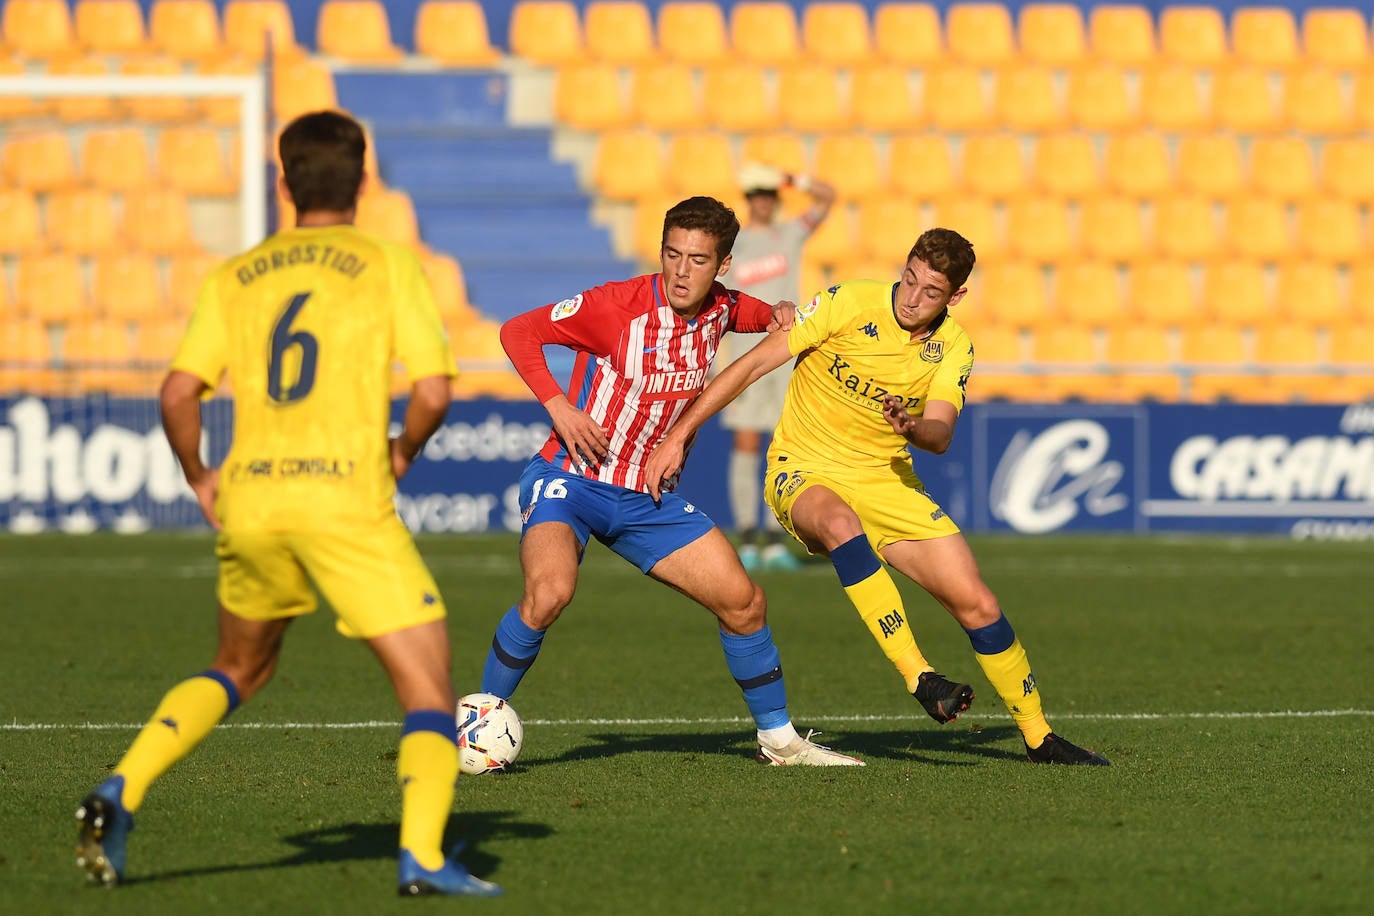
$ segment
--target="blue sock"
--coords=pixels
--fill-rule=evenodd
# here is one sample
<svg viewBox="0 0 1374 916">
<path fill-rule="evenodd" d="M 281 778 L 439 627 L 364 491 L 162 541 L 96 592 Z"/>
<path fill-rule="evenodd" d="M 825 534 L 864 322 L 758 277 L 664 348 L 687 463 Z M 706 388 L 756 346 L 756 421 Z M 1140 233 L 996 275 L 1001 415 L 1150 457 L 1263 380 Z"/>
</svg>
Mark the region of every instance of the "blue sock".
<svg viewBox="0 0 1374 916">
<path fill-rule="evenodd" d="M 481 688 L 481 692 L 508 699 L 512 696 L 526 672 L 536 659 L 546 631 L 531 628 L 520 619 L 518 606 L 513 606 L 502 618 L 495 633 L 484 669 Z"/>
<path fill-rule="evenodd" d="M 790 723 L 779 653 L 767 625 L 757 632 L 747 635 L 733 635 L 720 631 L 720 637 L 729 670 L 741 688 L 747 705 L 759 730 L 779 727 Z"/>
</svg>

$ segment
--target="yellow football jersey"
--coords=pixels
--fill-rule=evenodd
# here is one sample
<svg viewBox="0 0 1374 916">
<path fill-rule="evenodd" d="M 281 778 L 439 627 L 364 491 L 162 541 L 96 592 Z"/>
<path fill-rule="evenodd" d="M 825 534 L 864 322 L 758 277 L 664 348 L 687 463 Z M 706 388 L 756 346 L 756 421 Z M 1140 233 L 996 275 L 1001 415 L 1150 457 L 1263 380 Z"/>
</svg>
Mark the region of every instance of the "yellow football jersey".
<svg viewBox="0 0 1374 916">
<path fill-rule="evenodd" d="M 228 529 L 313 529 L 370 524 L 393 513 L 394 484 L 388 442 L 392 364 L 400 361 L 411 379 L 456 373 L 444 328 L 417 259 L 412 252 L 368 235 L 349 225 L 285 230 L 219 267 L 203 285 L 188 330 L 171 367 L 192 373 L 214 387 L 227 371 L 234 396 L 233 444 L 221 470 L 218 514 Z"/>
<path fill-rule="evenodd" d="M 892 458 L 905 455 L 906 443 L 882 415 L 882 400 L 888 393 L 903 396 L 911 414 L 920 416 L 929 400 L 946 401 L 963 410 L 965 389 L 974 362 L 971 338 L 948 314 L 932 335 L 920 341 L 899 325 L 892 308 L 895 283 L 860 280 L 844 282 L 820 293 L 796 312 L 796 322 L 788 334 L 789 350 L 798 357 L 769 453 L 770 462 L 779 454 L 803 459 L 810 464 L 887 467 Z"/>
</svg>

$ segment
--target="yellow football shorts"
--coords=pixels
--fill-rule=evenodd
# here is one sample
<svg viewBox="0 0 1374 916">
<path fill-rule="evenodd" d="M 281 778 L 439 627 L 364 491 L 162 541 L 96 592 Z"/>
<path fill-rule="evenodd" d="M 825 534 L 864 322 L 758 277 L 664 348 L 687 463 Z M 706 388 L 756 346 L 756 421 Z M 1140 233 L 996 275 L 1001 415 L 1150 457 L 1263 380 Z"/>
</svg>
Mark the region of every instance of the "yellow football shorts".
<svg viewBox="0 0 1374 916">
<path fill-rule="evenodd" d="M 352 638 L 368 639 L 446 617 L 446 609 L 436 585 L 404 524 L 394 516 L 376 527 L 338 531 L 221 531 L 215 548 L 219 559 L 218 598 L 224 609 L 249 620 L 273 620 L 311 613 L 318 607 L 313 583 L 335 611 L 339 633 Z"/>
<path fill-rule="evenodd" d="M 771 456 L 764 482 L 764 499 L 783 527 L 796 537 L 791 521 L 791 509 L 802 492 L 813 486 L 824 486 L 834 492 L 856 512 L 876 552 L 898 541 L 931 539 L 958 533 L 960 529 L 930 497 L 909 463 L 895 458 L 887 468 L 847 468 L 799 463 L 794 456 Z"/>
</svg>

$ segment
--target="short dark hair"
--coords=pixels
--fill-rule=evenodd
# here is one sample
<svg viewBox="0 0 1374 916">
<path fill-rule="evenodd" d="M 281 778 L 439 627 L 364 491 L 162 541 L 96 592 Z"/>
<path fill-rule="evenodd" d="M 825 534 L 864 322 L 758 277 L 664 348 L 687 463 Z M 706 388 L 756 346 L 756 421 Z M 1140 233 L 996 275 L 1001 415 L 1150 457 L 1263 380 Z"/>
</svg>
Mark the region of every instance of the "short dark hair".
<svg viewBox="0 0 1374 916">
<path fill-rule="evenodd" d="M 670 208 L 665 215 L 661 244 L 665 246 L 670 229 L 700 230 L 714 237 L 716 241 L 717 260 L 723 261 L 731 252 L 740 229 L 740 223 L 733 210 L 717 199 L 704 196 L 695 196 L 682 201 Z"/>
<path fill-rule="evenodd" d="M 907 262 L 915 257 L 926 263 L 932 269 L 944 275 L 951 283 L 951 293 L 961 288 L 970 275 L 976 260 L 973 245 L 956 231 L 943 228 L 933 228 L 921 233 L 908 255 Z"/>
<path fill-rule="evenodd" d="M 362 126 L 349 115 L 334 111 L 320 111 L 302 115 L 293 120 L 282 132 L 278 146 L 284 178 L 298 213 L 313 211 L 346 211 L 355 208 L 362 180 L 366 149 L 366 137 Z"/>
</svg>

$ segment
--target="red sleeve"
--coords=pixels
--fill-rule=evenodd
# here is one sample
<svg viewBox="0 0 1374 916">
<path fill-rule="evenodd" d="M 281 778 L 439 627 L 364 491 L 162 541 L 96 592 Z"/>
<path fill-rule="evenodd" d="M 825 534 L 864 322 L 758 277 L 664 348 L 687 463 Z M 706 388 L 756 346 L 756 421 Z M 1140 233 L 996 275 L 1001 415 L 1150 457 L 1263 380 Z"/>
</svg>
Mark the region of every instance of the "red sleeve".
<svg viewBox="0 0 1374 916">
<path fill-rule="evenodd" d="M 730 291 L 737 300 L 732 310 L 731 330 L 748 333 L 764 332 L 772 318 L 772 305 L 745 293 Z"/>
<path fill-rule="evenodd" d="M 547 344 L 555 344 L 600 356 L 608 354 L 619 329 L 619 322 L 607 320 L 606 308 L 611 298 L 599 287 L 558 303 L 531 310 L 506 321 L 500 328 L 501 343 L 518 374 L 541 404 L 564 391 L 549 370 L 542 347 Z"/>
</svg>

